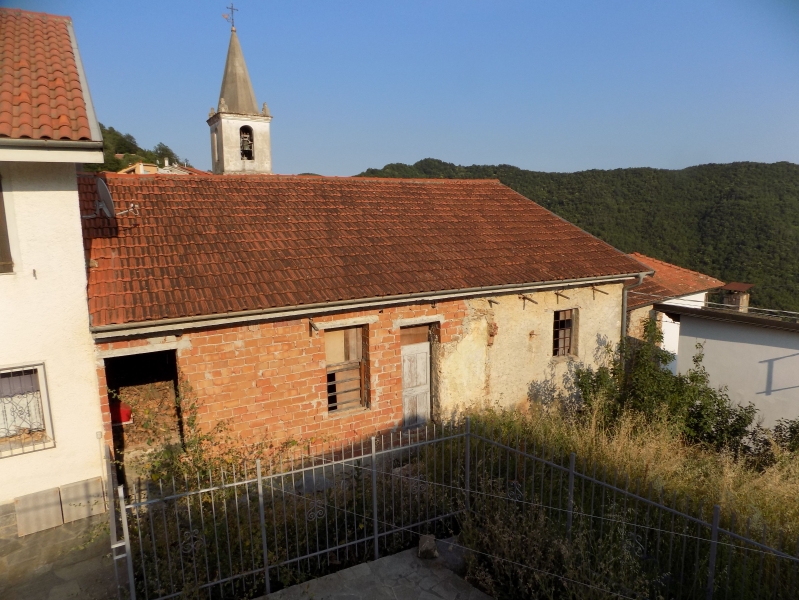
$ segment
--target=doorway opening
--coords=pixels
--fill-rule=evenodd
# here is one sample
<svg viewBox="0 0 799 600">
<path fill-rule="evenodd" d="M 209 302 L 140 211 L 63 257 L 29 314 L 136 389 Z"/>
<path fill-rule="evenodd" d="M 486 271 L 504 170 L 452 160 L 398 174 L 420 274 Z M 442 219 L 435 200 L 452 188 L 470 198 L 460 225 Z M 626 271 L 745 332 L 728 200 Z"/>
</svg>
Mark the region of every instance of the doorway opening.
<svg viewBox="0 0 799 600">
<path fill-rule="evenodd" d="M 178 383 L 176 351 L 169 350 L 104 359 L 105 365 L 109 404 L 112 420 L 113 446 L 117 464 L 118 481 L 128 484 L 140 476 L 135 466 L 136 459 L 143 455 L 155 445 L 183 445 L 182 417 L 178 400 Z"/>
</svg>

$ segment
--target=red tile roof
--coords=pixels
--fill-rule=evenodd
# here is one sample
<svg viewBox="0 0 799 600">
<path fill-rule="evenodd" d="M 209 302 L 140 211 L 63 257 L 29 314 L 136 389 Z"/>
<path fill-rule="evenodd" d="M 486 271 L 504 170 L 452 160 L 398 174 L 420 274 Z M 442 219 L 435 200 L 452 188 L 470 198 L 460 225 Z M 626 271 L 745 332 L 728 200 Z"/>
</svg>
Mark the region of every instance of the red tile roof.
<svg viewBox="0 0 799 600">
<path fill-rule="evenodd" d="M 0 7 L 0 118 L 0 137 L 65 140 L 91 140 L 90 124 L 70 32 L 71 18 Z"/>
<path fill-rule="evenodd" d="M 634 309 L 660 302 L 669 298 L 681 297 L 706 291 L 723 286 L 723 282 L 712 277 L 652 258 L 636 252 L 628 255 L 656 272 L 654 276 L 645 278 L 642 285 L 630 290 L 628 294 L 628 309 Z"/>
<path fill-rule="evenodd" d="M 118 212 L 137 202 L 140 216 L 119 216 L 115 222 L 102 218 L 82 220 L 88 268 L 88 294 L 92 326 L 97 326 L 448 290 L 637 273 L 644 270 L 641 264 L 494 180 L 419 180 L 277 176 L 108 175 L 103 173 Z M 97 184 L 91 175 L 80 175 L 79 188 L 82 214 L 94 214 Z"/>
</svg>

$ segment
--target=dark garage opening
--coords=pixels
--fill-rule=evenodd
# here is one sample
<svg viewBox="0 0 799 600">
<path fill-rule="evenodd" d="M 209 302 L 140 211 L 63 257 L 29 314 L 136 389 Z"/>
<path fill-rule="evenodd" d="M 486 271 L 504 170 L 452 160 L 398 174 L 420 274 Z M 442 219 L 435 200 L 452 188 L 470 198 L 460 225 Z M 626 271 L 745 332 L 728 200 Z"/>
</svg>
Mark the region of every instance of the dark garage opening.
<svg viewBox="0 0 799 600">
<path fill-rule="evenodd" d="M 170 350 L 109 358 L 104 359 L 110 411 L 112 416 L 113 445 L 116 458 L 118 481 L 131 485 L 139 475 L 130 460 L 145 453 L 154 446 L 162 443 L 183 444 L 182 420 L 177 400 L 178 385 L 176 351 Z"/>
</svg>

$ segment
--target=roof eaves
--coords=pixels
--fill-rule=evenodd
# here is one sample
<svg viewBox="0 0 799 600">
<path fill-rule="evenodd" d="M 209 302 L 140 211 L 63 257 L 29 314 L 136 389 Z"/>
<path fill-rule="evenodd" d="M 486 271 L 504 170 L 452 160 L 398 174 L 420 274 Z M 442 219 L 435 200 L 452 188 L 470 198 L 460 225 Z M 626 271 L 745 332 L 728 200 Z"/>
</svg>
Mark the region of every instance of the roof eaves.
<svg viewBox="0 0 799 600">
<path fill-rule="evenodd" d="M 246 321 L 309 316 L 332 311 L 340 311 L 344 309 L 356 310 L 372 306 L 389 305 L 411 301 L 438 301 L 452 297 L 476 297 L 502 293 L 510 293 L 584 286 L 618 282 L 635 277 L 639 273 L 624 273 L 622 274 L 506 285 L 383 296 L 294 306 L 281 306 L 272 308 L 231 313 L 215 313 L 150 321 L 134 321 L 89 327 L 95 339 L 115 338 L 164 331 L 194 329 Z"/>
<path fill-rule="evenodd" d="M 102 140 L 70 140 L 48 139 L 15 138 L 5 137 L 0 137 L 0 147 L 19 148 L 24 147 L 33 148 L 72 149 L 80 150 L 93 149 L 98 149 L 102 150 L 103 146 Z"/>
<path fill-rule="evenodd" d="M 68 19 L 67 25 L 81 88 L 91 135 L 93 141 L 100 141 L 102 144 L 102 135 L 93 105 L 88 82 L 84 69 L 73 26 L 72 20 Z"/>
</svg>

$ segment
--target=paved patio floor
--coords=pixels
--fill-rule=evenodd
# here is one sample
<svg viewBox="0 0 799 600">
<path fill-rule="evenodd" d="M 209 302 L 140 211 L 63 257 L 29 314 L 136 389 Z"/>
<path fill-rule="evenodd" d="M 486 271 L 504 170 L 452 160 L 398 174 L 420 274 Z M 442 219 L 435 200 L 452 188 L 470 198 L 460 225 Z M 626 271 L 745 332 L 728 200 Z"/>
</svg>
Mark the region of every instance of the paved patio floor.
<svg viewBox="0 0 799 600">
<path fill-rule="evenodd" d="M 0 599 L 5 600 L 103 600 L 116 597 L 116 587 L 110 555 L 109 537 L 105 527 L 108 519 L 107 515 L 99 515 L 19 538 L 17 536 L 16 517 L 12 505 L 0 506 Z"/>
<path fill-rule="evenodd" d="M 261 599 L 266 600 L 372 600 L 490 600 L 489 596 L 473 587 L 453 572 L 453 568 L 458 570 L 460 561 L 457 555 L 449 551 L 445 541 L 438 541 L 439 559 L 418 559 L 416 548 L 352 567 L 327 576 L 281 590 Z"/>
</svg>

